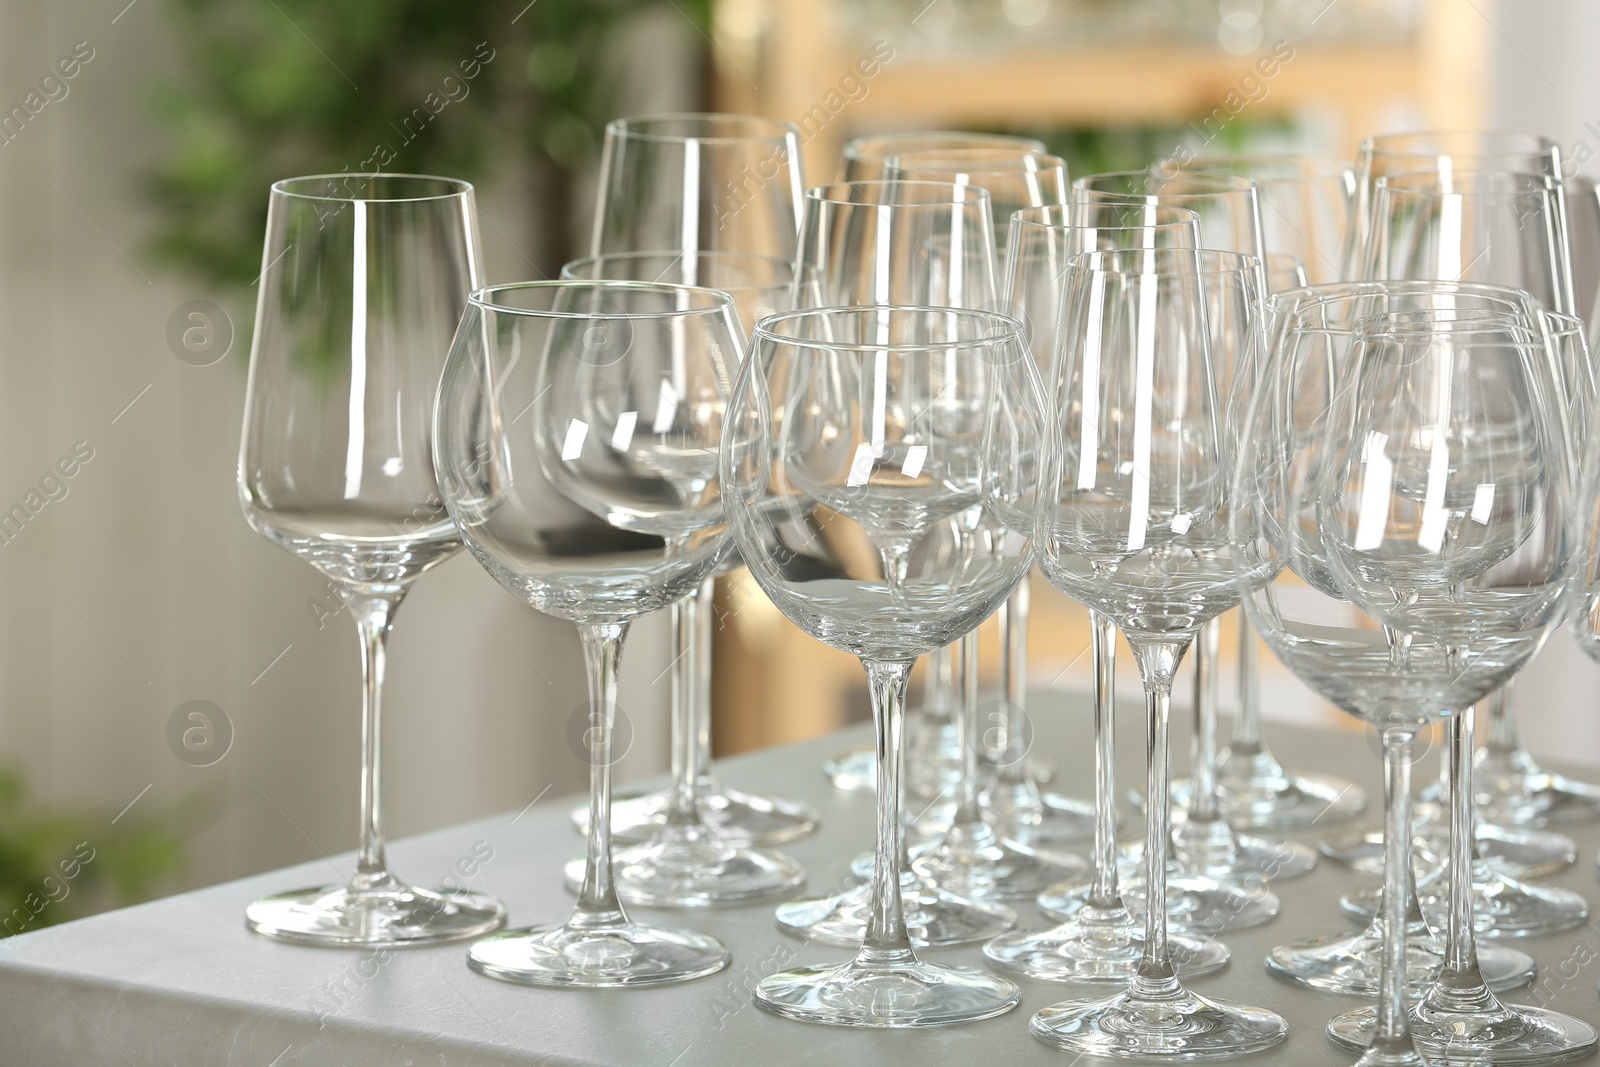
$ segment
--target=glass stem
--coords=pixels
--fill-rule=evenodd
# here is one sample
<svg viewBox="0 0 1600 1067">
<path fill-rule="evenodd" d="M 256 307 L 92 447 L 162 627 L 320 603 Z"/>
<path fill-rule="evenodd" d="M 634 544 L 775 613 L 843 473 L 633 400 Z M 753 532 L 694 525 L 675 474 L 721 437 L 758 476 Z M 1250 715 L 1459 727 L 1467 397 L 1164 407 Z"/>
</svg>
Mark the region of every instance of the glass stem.
<svg viewBox="0 0 1600 1067">
<path fill-rule="evenodd" d="M 875 737 L 877 837 L 870 911 L 857 963 L 866 967 L 911 963 L 916 960 L 905 924 L 900 891 L 901 858 L 904 853 L 904 833 L 901 821 L 901 787 L 904 710 L 907 686 L 914 661 L 882 661 L 863 659 L 869 682 Z"/>
<path fill-rule="evenodd" d="M 969 633 L 957 641 L 957 656 L 959 663 L 960 688 L 954 710 L 956 733 L 961 745 L 957 789 L 957 806 L 953 821 L 956 826 L 972 824 L 983 820 L 978 804 L 978 754 L 982 746 L 981 725 L 978 720 L 977 709 L 979 694 L 979 644 L 975 633 Z"/>
<path fill-rule="evenodd" d="M 699 823 L 696 802 L 696 785 L 699 774 L 700 749 L 696 718 L 699 689 L 696 656 L 702 590 L 698 589 L 671 605 L 670 613 L 675 649 L 675 657 L 672 666 L 671 738 L 672 794 L 666 815 L 668 824 L 682 829 Z"/>
<path fill-rule="evenodd" d="M 1093 707 L 1093 726 L 1095 741 L 1095 819 L 1094 864 L 1089 904 L 1097 908 L 1114 909 L 1122 907 L 1118 883 L 1116 829 L 1114 693 L 1116 634 L 1114 623 L 1105 614 L 1090 611 L 1091 653 L 1094 682 Z"/>
<path fill-rule="evenodd" d="M 709 575 L 686 605 L 690 620 L 689 627 L 692 634 L 692 701 L 687 719 L 688 727 L 693 733 L 695 749 L 694 766 L 694 787 L 699 798 L 721 792 L 712 763 L 712 656 L 714 637 L 712 622 L 715 593 L 715 575 Z"/>
<path fill-rule="evenodd" d="M 1239 616 L 1238 635 L 1240 644 L 1238 662 L 1239 675 L 1238 686 L 1239 707 L 1230 738 L 1231 753 L 1246 761 L 1265 751 L 1260 713 L 1258 649 L 1254 633 L 1247 613 L 1241 610 Z"/>
<path fill-rule="evenodd" d="M 589 725 L 586 735 L 590 774 L 589 813 L 585 870 L 570 927 L 588 928 L 618 924 L 627 920 L 615 891 L 612 875 L 611 837 L 612 733 L 616 709 L 618 666 L 628 627 L 627 623 L 579 624 L 579 630 L 589 675 Z"/>
<path fill-rule="evenodd" d="M 360 834 L 356 871 L 351 881 L 351 888 L 359 892 L 392 889 L 399 883 L 387 868 L 382 815 L 382 691 L 386 662 L 386 644 L 395 613 L 404 595 L 404 591 L 379 593 L 367 589 L 346 589 L 343 596 L 356 622 L 362 653 L 363 709 L 361 736 Z"/>
<path fill-rule="evenodd" d="M 1144 953 L 1128 994 L 1141 999 L 1169 999 L 1181 991 L 1170 957 L 1167 926 L 1167 867 L 1170 842 L 1169 753 L 1170 700 L 1173 677 L 1190 640 L 1164 640 L 1142 637 L 1131 641 L 1145 687 L 1147 703 L 1147 810 L 1144 861 L 1147 888 Z"/>
<path fill-rule="evenodd" d="M 1384 874 L 1380 907 L 1385 933 L 1380 971 L 1380 992 L 1372 1050 L 1398 1057 L 1413 1052 L 1406 1002 L 1407 978 L 1406 922 L 1411 880 L 1411 777 L 1413 729 L 1393 726 L 1381 734 L 1386 776 L 1384 798 L 1385 831 L 1384 838 Z"/>
<path fill-rule="evenodd" d="M 1000 783 L 1013 786 L 1022 785 L 1027 779 L 1024 729 L 1026 713 L 1027 629 L 1030 598 L 1028 582 L 1025 577 L 999 610 L 999 626 L 1002 649 L 1001 670 L 1001 686 L 1004 720 L 1002 724 L 1004 741 L 996 772 Z"/>
<path fill-rule="evenodd" d="M 1214 618 L 1201 626 L 1195 642 L 1195 672 L 1194 735 L 1192 743 L 1192 759 L 1191 792 L 1188 819 L 1193 822 L 1214 822 L 1220 818 L 1217 796 L 1217 708 L 1220 692 L 1219 672 L 1221 623 L 1219 618 Z"/>
</svg>

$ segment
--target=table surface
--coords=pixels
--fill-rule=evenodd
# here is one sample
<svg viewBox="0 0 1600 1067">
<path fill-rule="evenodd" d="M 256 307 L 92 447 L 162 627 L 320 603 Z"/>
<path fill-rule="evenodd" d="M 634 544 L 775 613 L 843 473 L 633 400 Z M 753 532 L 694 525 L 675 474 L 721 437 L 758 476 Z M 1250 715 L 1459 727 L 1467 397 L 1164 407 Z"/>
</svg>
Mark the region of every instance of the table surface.
<svg viewBox="0 0 1600 1067">
<path fill-rule="evenodd" d="M 694 912 L 638 912 L 657 922 L 715 934 L 732 948 L 733 964 L 717 975 L 668 987 L 601 991 L 543 990 L 506 984 L 469 972 L 461 944 L 392 952 L 295 947 L 254 937 L 242 925 L 245 904 L 268 893 L 330 880 L 329 862 L 317 861 L 17 936 L 0 945 L 0 1062 L 41 1066 L 250 1065 L 600 1065 L 622 1067 L 868 1063 L 919 1067 L 992 1061 L 1023 1067 L 1074 1062 L 1027 1035 L 1031 1013 L 1057 1000 L 1096 995 L 1097 988 L 1021 980 L 1023 1004 L 1000 1019 L 938 1030 L 872 1032 L 801 1024 L 769 1016 L 750 1003 L 753 983 L 782 966 L 843 960 L 845 951 L 798 942 L 778 932 L 768 904 Z M 514 926 L 560 920 L 572 904 L 561 886 L 560 863 L 582 849 L 567 820 L 571 797 L 393 843 L 390 858 L 403 877 L 441 880 L 493 851 L 466 884 L 504 898 Z M 1365 883 L 1359 874 L 1324 862 L 1310 877 L 1278 884 L 1284 913 L 1263 927 L 1222 935 L 1234 952 L 1231 966 L 1192 985 L 1211 996 L 1270 1007 L 1291 1021 L 1288 1041 L 1250 1059 L 1260 1067 L 1353 1062 L 1322 1034 L 1327 1018 L 1362 1002 L 1290 986 L 1267 976 L 1260 959 L 1277 942 L 1350 928 L 1337 911 L 1338 894 Z M 720 768 L 730 786 L 803 796 L 822 812 L 821 832 L 785 847 L 808 868 L 812 890 L 838 885 L 849 857 L 870 845 L 871 797 L 833 791 L 819 771 L 820 759 L 867 737 L 858 727 L 842 734 L 728 760 Z M 1542 964 L 1538 982 L 1507 997 L 1599 1020 L 1600 926 L 1591 925 L 1520 943 Z M 1379 763 L 1363 733 L 1270 725 L 1268 738 L 1286 764 L 1349 775 L 1375 795 Z M 1083 698 L 1041 693 L 1034 697 L 1035 753 L 1054 759 L 1068 792 L 1086 792 L 1090 771 L 1088 716 Z M 1600 825 L 1566 828 L 1581 846 L 1579 863 L 1550 880 L 1594 898 Z M 1139 714 L 1131 707 L 1118 724 L 1120 784 L 1143 781 Z M 926 953 L 941 962 L 980 966 L 979 948 L 970 946 Z M 1026 926 L 1047 925 L 1026 901 L 1018 909 Z M 1187 752 L 1185 734 L 1175 729 L 1175 752 Z M 1292 835 L 1313 844 L 1325 828 Z M 352 855 L 330 860 L 347 873 Z"/>
</svg>

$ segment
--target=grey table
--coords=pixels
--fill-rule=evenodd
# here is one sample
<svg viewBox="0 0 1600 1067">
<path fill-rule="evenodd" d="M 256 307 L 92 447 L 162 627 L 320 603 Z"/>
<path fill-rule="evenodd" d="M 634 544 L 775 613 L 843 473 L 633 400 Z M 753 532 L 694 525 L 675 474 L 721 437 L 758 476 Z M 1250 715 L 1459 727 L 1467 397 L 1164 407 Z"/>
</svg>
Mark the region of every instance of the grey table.
<svg viewBox="0 0 1600 1067">
<path fill-rule="evenodd" d="M 734 964 L 721 974 L 671 987 L 607 991 L 536 990 L 497 982 L 468 971 L 461 945 L 391 952 L 291 947 L 254 937 L 242 927 L 243 907 L 265 893 L 327 881 L 330 867 L 318 861 L 22 935 L 0 944 L 0 1065 L 287 1067 L 291 1065 L 605 1065 L 609 1067 L 823 1064 L 963 1065 L 988 1061 L 1021 1067 L 1070 1064 L 1073 1058 L 1037 1043 L 1025 1030 L 1031 1012 L 1061 998 L 1094 995 L 1094 988 L 1023 981 L 1023 1005 L 999 1019 L 943 1030 L 872 1033 L 795 1023 L 766 1015 L 749 1001 L 759 977 L 788 964 L 843 959 L 841 950 L 803 944 L 778 933 L 768 906 L 651 915 L 710 933 L 731 945 Z M 389 852 L 398 871 L 417 881 L 452 877 L 503 897 L 517 926 L 560 919 L 570 908 L 558 868 L 582 846 L 566 822 L 571 797 L 394 843 Z M 1335 900 L 1362 877 L 1325 863 L 1311 877 L 1280 884 L 1284 914 L 1264 927 L 1224 935 L 1234 952 L 1232 966 L 1193 985 L 1213 996 L 1270 1006 L 1291 1020 L 1292 1034 L 1282 1046 L 1250 1059 L 1260 1067 L 1353 1062 L 1322 1035 L 1327 1018 L 1360 1002 L 1294 988 L 1266 976 L 1259 961 L 1281 940 L 1344 929 Z M 837 886 L 849 856 L 870 844 L 871 798 L 833 792 L 817 769 L 821 758 L 867 737 L 861 728 L 725 762 L 721 772 L 732 785 L 804 796 L 822 811 L 822 831 L 788 848 L 811 871 L 810 889 Z M 1542 964 L 1537 984 L 1510 996 L 1599 1020 L 1600 928 L 1593 925 L 1523 943 Z M 1344 773 L 1373 789 L 1379 762 L 1361 733 L 1272 726 L 1268 733 L 1286 763 Z M 1035 752 L 1053 758 L 1069 791 L 1087 791 L 1088 716 L 1081 699 L 1037 694 Z M 1572 828 L 1581 848 L 1580 863 L 1552 880 L 1594 898 L 1600 826 Z M 1132 707 L 1120 726 L 1122 785 L 1142 782 L 1139 716 Z M 928 953 L 938 960 L 979 966 L 976 946 Z M 1044 925 L 1030 906 L 1022 906 L 1023 922 Z M 332 860 L 348 872 L 350 854 Z"/>
</svg>

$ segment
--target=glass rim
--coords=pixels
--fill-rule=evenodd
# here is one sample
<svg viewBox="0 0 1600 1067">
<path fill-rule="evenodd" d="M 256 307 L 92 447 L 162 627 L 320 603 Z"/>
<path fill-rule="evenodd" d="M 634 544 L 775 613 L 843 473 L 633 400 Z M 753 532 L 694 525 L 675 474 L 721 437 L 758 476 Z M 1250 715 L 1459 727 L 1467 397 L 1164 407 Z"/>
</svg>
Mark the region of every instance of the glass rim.
<svg viewBox="0 0 1600 1067">
<path fill-rule="evenodd" d="M 1003 154 L 993 149 L 978 147 L 963 148 L 931 149 L 899 153 L 885 157 L 883 161 L 886 172 L 892 169 L 904 170 L 904 160 L 920 161 L 922 166 L 940 173 L 991 175 L 1008 175 L 1042 173 L 1058 170 L 1064 177 L 1069 169 L 1064 158 L 1050 153 L 1021 150 Z M 968 167 L 955 165 L 965 161 L 961 158 L 964 153 L 996 157 L 986 160 L 984 164 Z M 888 180 L 935 180 L 931 179 L 883 179 Z"/>
<path fill-rule="evenodd" d="M 942 307 L 927 305 L 850 305 L 815 308 L 794 309 L 769 315 L 758 321 L 752 332 L 752 346 L 759 341 L 807 349 L 877 353 L 942 351 L 1004 342 L 1013 338 L 1021 345 L 1024 334 L 1023 322 L 1010 315 L 991 309 Z M 987 335 L 953 340 L 882 343 L 822 340 L 792 336 L 774 331 L 775 325 L 803 320 L 863 315 L 867 313 L 898 315 L 929 314 L 945 317 L 956 316 L 993 323 L 997 329 Z"/>
<path fill-rule="evenodd" d="M 1355 177 L 1355 166 L 1352 162 L 1332 156 L 1313 156 L 1290 153 L 1243 153 L 1220 153 L 1197 156 L 1181 166 L 1178 171 L 1186 173 L 1195 172 L 1232 174 L 1232 171 L 1213 169 L 1206 164 L 1220 165 L 1229 164 L 1296 165 L 1310 172 L 1308 176 L 1320 179 Z M 1295 175 L 1264 177 L 1248 175 L 1260 185 L 1299 180 Z"/>
<path fill-rule="evenodd" d="M 1073 254 L 1067 261 L 1067 269 L 1103 274 L 1158 276 L 1246 274 L 1254 276 L 1265 267 L 1259 257 L 1246 253 L 1197 247 L 1142 247 L 1093 250 Z M 1127 269 L 1110 266 L 1096 266 L 1093 262 L 1096 258 L 1110 256 L 1147 257 L 1153 255 L 1174 260 L 1176 265 L 1171 267 L 1162 266 L 1155 269 Z"/>
<path fill-rule="evenodd" d="M 1072 190 L 1095 197 L 1116 198 L 1140 203 L 1151 197 L 1162 197 L 1177 200 L 1232 194 L 1255 193 L 1259 185 L 1254 179 L 1242 176 L 1209 171 L 1180 169 L 1171 177 L 1163 178 L 1152 169 L 1102 172 L 1078 177 L 1072 181 Z M 1181 176 L 1190 179 L 1200 178 L 1215 183 L 1216 188 L 1186 192 L 1123 192 L 1094 188 L 1094 183 L 1102 179 L 1174 181 Z"/>
<path fill-rule="evenodd" d="M 1440 157 L 1488 159 L 1509 155 L 1540 155 L 1559 148 L 1559 143 L 1547 136 L 1512 130 L 1487 130 L 1447 129 L 1400 132 L 1367 136 L 1358 147 L 1358 152 L 1368 160 L 1375 155 L 1391 156 Z M 1439 139 L 1470 138 L 1485 142 L 1496 141 L 1522 141 L 1522 146 L 1495 151 L 1462 153 L 1415 148 L 1407 149 L 1390 146 L 1380 146 L 1380 142 L 1390 142 L 1406 140 L 1420 141 L 1428 138 Z"/>
<path fill-rule="evenodd" d="M 1155 205 L 1105 201 L 1029 206 L 1013 211 L 1010 217 L 1011 224 L 1035 227 L 1041 229 L 1084 230 L 1131 230 L 1144 229 L 1167 230 L 1183 227 L 1198 227 L 1201 215 L 1192 209 L 1167 204 Z M 1134 208 L 1139 207 L 1173 217 L 1165 221 L 1125 224 L 1091 224 L 1052 220 L 1047 217 L 1053 213 L 1066 213 L 1069 220 L 1079 209 L 1094 207 Z"/>
<path fill-rule="evenodd" d="M 1268 296 L 1276 311 L 1293 301 L 1309 296 L 1309 302 L 1300 305 L 1306 307 L 1318 306 L 1337 300 L 1366 296 L 1405 295 L 1434 292 L 1445 295 L 1455 292 L 1504 299 L 1526 305 L 1536 305 L 1537 301 L 1525 290 L 1490 283 L 1434 280 L 1349 280 L 1319 283 L 1280 291 Z"/>
<path fill-rule="evenodd" d="M 787 142 L 791 139 L 799 140 L 799 127 L 787 120 L 733 112 L 668 112 L 626 116 L 608 121 L 604 130 L 606 138 L 617 137 L 661 143 L 677 143 L 732 144 L 755 141 Z M 709 120 L 745 125 L 764 130 L 747 136 L 724 134 L 709 134 L 705 135 L 658 132 L 643 128 L 652 123 L 685 122 L 705 122 Z"/>
<path fill-rule="evenodd" d="M 1502 346 L 1542 347 L 1542 340 L 1529 325 L 1510 320 L 1452 319 L 1405 320 L 1395 317 L 1413 314 L 1413 312 L 1402 311 L 1398 312 L 1380 312 L 1357 320 L 1351 332 L 1359 338 L 1363 335 L 1378 335 L 1393 336 L 1400 340 L 1409 340 L 1442 334 L 1471 336 L 1481 334 L 1511 335 L 1511 339 L 1496 343 Z"/>
<path fill-rule="evenodd" d="M 1491 188 L 1444 189 L 1426 188 L 1429 184 L 1445 185 L 1445 173 L 1435 170 L 1419 170 L 1389 173 L 1373 178 L 1373 192 L 1412 197 L 1441 198 L 1447 196 L 1498 196 L 1525 195 L 1554 192 L 1562 184 L 1553 176 L 1532 172 L 1501 170 L 1487 168 L 1453 168 L 1447 173 L 1450 185 L 1463 178 L 1469 187 L 1488 182 Z M 1511 188 L 1493 188 L 1494 185 L 1507 185 Z"/>
<path fill-rule="evenodd" d="M 690 257 L 702 264 L 758 265 L 771 270 L 773 280 L 733 287 L 742 290 L 762 290 L 791 286 L 797 277 L 814 274 L 815 268 L 797 261 L 759 253 L 704 249 L 673 251 L 620 251 L 575 257 L 562 264 L 557 280 L 580 281 L 630 281 L 654 283 L 659 279 L 589 277 L 569 272 L 572 268 L 583 266 L 596 268 L 605 263 L 640 263 L 659 261 L 668 269 L 675 263 L 683 262 Z M 692 287 L 729 291 L 727 286 L 701 285 Z M 666 282 L 661 284 L 681 285 L 686 283 Z"/>
<path fill-rule="evenodd" d="M 437 175 L 399 172 L 378 172 L 366 173 L 340 172 L 295 176 L 275 180 L 269 188 L 273 195 L 302 200 L 329 202 L 410 203 L 458 199 L 474 192 L 474 185 L 464 180 Z M 292 186 L 299 183 L 347 181 L 352 179 L 365 182 L 411 181 L 437 183 L 448 190 L 432 194 L 400 197 L 369 197 L 349 195 L 317 194 L 295 190 Z"/>
<path fill-rule="evenodd" d="M 971 147 L 1012 145 L 1019 147 L 1024 144 L 1037 145 L 1033 151 L 1041 151 L 1045 146 L 1041 140 L 1014 135 L 950 130 L 930 130 L 893 133 L 868 134 L 852 138 L 844 147 L 841 154 L 844 160 L 860 160 L 864 158 L 880 162 L 892 157 L 894 153 L 879 153 L 864 157 L 863 152 L 864 147 L 873 143 L 896 140 L 929 142 L 942 138 L 958 138 L 967 139 Z"/>
<path fill-rule="evenodd" d="M 602 279 L 553 279 L 495 284 L 474 289 L 468 296 L 469 306 L 498 314 L 557 320 L 640 320 L 685 318 L 725 311 L 732 313 L 735 306 L 731 294 L 720 289 L 663 282 L 648 282 Z M 697 306 L 677 309 L 634 311 L 605 309 L 577 311 L 520 307 L 496 301 L 492 298 L 499 293 L 534 291 L 580 291 L 584 290 L 605 293 L 643 293 L 688 295 L 704 302 Z"/>
<path fill-rule="evenodd" d="M 989 192 L 982 187 L 951 182 L 899 179 L 867 179 L 863 180 L 833 182 L 811 187 L 805 191 L 804 198 L 807 202 L 853 206 L 883 206 L 899 208 L 917 208 L 973 205 L 991 199 Z M 835 192 L 888 186 L 955 191 L 955 195 L 943 201 L 899 202 L 880 200 L 866 200 L 842 197 Z"/>
</svg>

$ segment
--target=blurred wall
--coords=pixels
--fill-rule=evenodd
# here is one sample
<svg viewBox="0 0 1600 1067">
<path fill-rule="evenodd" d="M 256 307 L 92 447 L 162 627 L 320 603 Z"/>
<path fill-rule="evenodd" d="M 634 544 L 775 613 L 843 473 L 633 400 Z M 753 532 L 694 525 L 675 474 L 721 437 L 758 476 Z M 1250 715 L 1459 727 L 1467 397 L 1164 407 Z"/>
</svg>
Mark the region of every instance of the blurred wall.
<svg viewBox="0 0 1600 1067">
<path fill-rule="evenodd" d="M 0 543 L 0 758 L 22 765 L 44 801 L 98 806 L 110 817 L 137 798 L 129 817 L 156 813 L 186 798 L 203 807 L 184 884 L 205 884 L 355 846 L 359 679 L 355 632 L 311 568 L 252 534 L 239 513 L 233 478 L 254 297 L 209 293 L 164 271 L 141 245 L 153 222 L 140 197 L 141 170 L 161 151 L 161 134 L 148 117 L 153 78 L 180 70 L 163 1 L 57 4 L 0 0 L 0 113 L 10 111 L 75 47 L 88 56 L 61 99 L 47 103 L 0 151 L 0 512 L 20 503 L 75 445 L 93 455 L 15 536 Z M 390 646 L 385 791 L 391 836 L 405 835 L 583 788 L 587 768 L 566 740 L 569 720 L 586 700 L 579 647 L 572 626 L 539 616 L 504 592 L 469 558 L 461 555 L 421 580 L 403 608 Z M 665 766 L 666 628 L 650 619 L 635 628 L 625 661 L 621 706 L 635 725 L 633 748 L 617 769 L 624 780 Z M 179 305 L 198 298 L 220 301 L 234 323 L 233 349 L 212 367 L 188 366 L 168 348 L 168 319 Z M 515 281 L 531 273 L 517 243 L 527 227 L 516 177 L 482 190 L 488 278 Z M 199 698 L 221 707 L 235 731 L 231 750 L 212 767 L 188 766 L 168 747 L 168 721 L 179 705 Z M 646 95 L 629 105 L 682 109 L 693 93 L 674 26 L 644 28 L 655 44 L 633 69 Z"/>
</svg>

